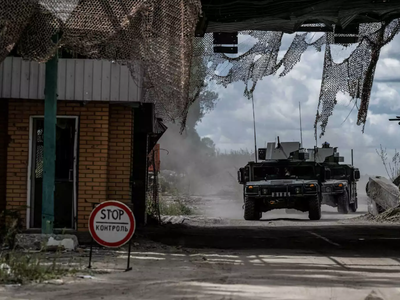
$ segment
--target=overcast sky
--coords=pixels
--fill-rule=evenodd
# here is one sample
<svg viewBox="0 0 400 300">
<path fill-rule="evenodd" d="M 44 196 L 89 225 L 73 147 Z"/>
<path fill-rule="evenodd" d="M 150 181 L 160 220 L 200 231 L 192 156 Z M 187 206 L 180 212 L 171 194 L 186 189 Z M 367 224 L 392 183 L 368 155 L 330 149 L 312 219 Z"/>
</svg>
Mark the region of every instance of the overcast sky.
<svg viewBox="0 0 400 300">
<path fill-rule="evenodd" d="M 348 95 L 341 94 L 338 98 L 338 103 L 333 114 L 330 118 L 325 136 L 319 142 L 319 147 L 323 141 L 327 141 L 333 146 L 337 146 L 341 155 L 345 157 L 345 161 L 350 163 L 350 149 L 354 149 L 354 161 L 356 166 L 360 168 L 361 174 L 380 175 L 387 175 L 376 151 L 382 145 L 388 149 L 388 157 L 392 157 L 395 147 L 400 148 L 400 127 L 397 122 L 389 122 L 388 119 L 400 114 L 400 50 L 400 36 L 397 36 L 393 42 L 383 48 L 376 73 L 365 132 L 362 134 L 362 126 L 356 126 L 357 111 L 356 107 L 344 123 L 353 106 Z M 305 147 L 313 147 L 315 143 L 313 126 L 316 113 L 321 82 L 324 51 L 319 53 L 309 49 L 303 56 L 301 61 L 286 77 L 270 76 L 259 82 L 254 94 L 255 98 L 258 147 L 264 146 L 266 142 L 273 142 L 278 135 L 281 141 L 300 141 L 298 105 L 300 101 L 302 107 L 303 143 Z M 219 93 L 219 100 L 214 110 L 205 116 L 197 128 L 201 137 L 211 137 L 220 150 L 254 149 L 253 136 L 252 111 L 251 102 L 243 96 L 244 84 L 240 82 L 231 85 L 226 88 L 211 84 L 211 89 Z M 336 47 L 333 51 L 334 59 L 338 61 L 350 53 L 352 49 L 346 49 L 342 52 L 342 47 Z M 285 35 L 285 40 L 281 49 L 287 47 L 294 35 Z"/>
</svg>

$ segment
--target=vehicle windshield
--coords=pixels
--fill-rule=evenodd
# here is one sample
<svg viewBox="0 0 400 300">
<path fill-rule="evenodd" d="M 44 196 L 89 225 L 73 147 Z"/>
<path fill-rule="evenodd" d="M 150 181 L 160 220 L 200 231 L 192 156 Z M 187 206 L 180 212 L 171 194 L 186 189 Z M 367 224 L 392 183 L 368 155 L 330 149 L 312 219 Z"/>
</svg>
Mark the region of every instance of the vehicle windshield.
<svg viewBox="0 0 400 300">
<path fill-rule="evenodd" d="M 315 174 L 313 166 L 292 166 L 288 165 L 284 166 L 280 165 L 274 166 L 254 166 L 254 180 L 256 181 L 260 180 L 283 179 L 315 179 Z"/>
<path fill-rule="evenodd" d="M 335 179 L 344 178 L 347 176 L 345 168 L 341 167 L 343 168 L 330 168 L 331 170 L 331 178 Z"/>
</svg>

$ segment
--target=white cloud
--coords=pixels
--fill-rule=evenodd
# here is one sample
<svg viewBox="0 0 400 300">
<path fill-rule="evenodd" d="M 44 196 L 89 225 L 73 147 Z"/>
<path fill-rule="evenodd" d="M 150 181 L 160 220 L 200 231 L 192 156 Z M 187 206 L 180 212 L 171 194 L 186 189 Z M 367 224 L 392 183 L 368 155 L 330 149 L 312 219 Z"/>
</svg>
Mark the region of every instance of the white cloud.
<svg viewBox="0 0 400 300">
<path fill-rule="evenodd" d="M 342 94 L 338 95 L 338 103 L 328 125 L 326 133 L 319 145 L 324 141 L 328 141 L 332 145 L 339 147 L 339 152 L 345 157 L 345 161 L 350 163 L 350 152 L 353 148 L 355 165 L 360 168 L 361 173 L 385 175 L 385 171 L 376 150 L 382 145 L 388 148 L 388 156 L 391 157 L 391 151 L 399 147 L 400 126 L 395 122 L 389 122 L 388 119 L 400 114 L 400 55 L 397 50 L 400 45 L 400 37 L 396 37 L 392 43 L 384 47 L 381 54 L 381 59 L 378 65 L 371 100 L 369 114 L 364 135 L 361 127 L 356 124 L 358 111 L 348 95 Z M 257 137 L 259 146 L 274 140 L 279 135 L 282 141 L 296 141 L 300 140 L 298 105 L 300 101 L 302 107 L 303 141 L 305 146 L 315 146 L 314 131 L 314 123 L 318 102 L 322 73 L 324 53 L 310 50 L 303 55 L 302 60 L 288 75 L 282 78 L 269 76 L 259 82 L 254 94 L 255 98 L 257 126 Z M 242 149 L 254 149 L 252 109 L 251 101 L 243 96 L 244 83 L 236 83 L 225 88 L 211 84 L 213 90 L 219 93 L 220 99 L 214 110 L 205 116 L 197 128 L 200 136 L 210 136 L 221 150 Z M 348 56 L 353 49 L 349 48 L 342 53 L 336 47 L 333 52 L 337 61 Z M 287 49 L 293 36 L 285 37 L 281 50 Z"/>
</svg>

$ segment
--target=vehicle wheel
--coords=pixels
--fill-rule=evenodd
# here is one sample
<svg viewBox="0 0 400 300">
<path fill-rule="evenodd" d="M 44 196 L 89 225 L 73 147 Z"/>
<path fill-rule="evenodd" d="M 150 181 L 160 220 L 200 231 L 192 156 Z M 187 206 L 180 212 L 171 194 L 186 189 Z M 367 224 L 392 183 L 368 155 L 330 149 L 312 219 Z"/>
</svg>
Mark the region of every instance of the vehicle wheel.
<svg viewBox="0 0 400 300">
<path fill-rule="evenodd" d="M 350 210 L 349 200 L 348 193 L 346 190 L 345 192 L 337 197 L 337 201 L 338 205 L 337 207 L 340 214 L 348 214 Z"/>
<path fill-rule="evenodd" d="M 349 208 L 350 206 L 350 211 L 354 213 L 357 212 L 358 206 L 358 200 L 357 197 L 354 203 L 350 203 Z"/>
<path fill-rule="evenodd" d="M 258 212 L 256 206 L 255 199 L 251 198 L 246 198 L 245 200 L 244 215 L 244 219 L 247 220 L 260 220 L 262 213 Z"/>
<path fill-rule="evenodd" d="M 316 196 L 310 197 L 308 201 L 309 205 L 309 219 L 312 220 L 320 220 L 321 218 L 321 202 L 318 195 Z"/>
<path fill-rule="evenodd" d="M 357 203 L 351 203 L 349 206 L 351 212 L 356 213 L 358 208 L 358 207 Z"/>
</svg>

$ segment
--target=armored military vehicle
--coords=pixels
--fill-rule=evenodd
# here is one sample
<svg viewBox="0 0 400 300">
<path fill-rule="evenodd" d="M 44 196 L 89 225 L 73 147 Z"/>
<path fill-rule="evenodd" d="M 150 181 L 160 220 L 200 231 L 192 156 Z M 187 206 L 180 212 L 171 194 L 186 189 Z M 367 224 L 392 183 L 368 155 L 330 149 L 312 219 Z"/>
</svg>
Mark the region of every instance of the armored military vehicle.
<svg viewBox="0 0 400 300">
<path fill-rule="evenodd" d="M 305 149 L 297 142 L 280 143 L 278 137 L 278 143 L 268 143 L 266 148 L 258 149 L 259 158 L 262 162 L 258 163 L 250 162 L 246 167 L 239 170 L 239 183 L 244 184 L 245 220 L 259 220 L 262 213 L 277 208 L 293 209 L 303 211 L 308 211 L 310 219 L 319 219 L 318 212 L 314 213 L 311 206 L 306 206 L 303 198 L 309 199 L 309 193 L 291 194 L 281 197 L 279 192 L 290 192 L 291 187 L 297 184 L 314 184 L 320 203 L 337 208 L 339 213 L 346 214 L 350 212 L 356 212 L 358 207 L 357 190 L 357 182 L 360 177 L 360 171 L 351 165 L 339 164 L 345 160 L 338 155 L 337 148 L 330 147 L 329 143 L 324 143 L 322 148 Z M 263 189 L 271 193 L 267 195 L 263 195 Z M 285 172 L 294 167 L 296 167 L 294 172 Z M 272 194 L 272 187 L 278 193 Z"/>
<path fill-rule="evenodd" d="M 309 213 L 309 220 L 318 220 L 321 218 L 322 184 L 330 172 L 323 166 L 308 161 L 289 159 L 266 159 L 266 149 L 259 149 L 259 159 L 264 161 L 258 163 L 250 162 L 243 168 L 238 171 L 238 182 L 243 185 L 244 209 L 244 220 L 258 220 L 262 217 L 262 213 L 270 211 L 274 209 L 291 208 Z"/>
<path fill-rule="evenodd" d="M 324 166 L 331 171 L 330 178 L 322 183 L 322 192 L 323 196 L 322 203 L 323 204 L 333 207 L 337 207 L 339 213 L 343 214 L 347 214 L 350 212 L 356 212 L 358 207 L 357 188 L 357 182 L 360 178 L 360 173 L 358 168 L 348 164 L 340 164 L 340 162 L 344 162 L 344 158 L 339 156 L 336 148 L 330 147 L 329 143 L 325 142 L 322 146 L 322 148 L 306 149 L 297 150 L 290 153 L 290 159 L 295 159 L 304 158 L 303 152 L 309 153 L 306 161 L 313 161 Z"/>
<path fill-rule="evenodd" d="M 358 169 L 353 167 L 352 165 L 342 164 L 335 162 L 333 157 L 328 157 L 324 164 L 326 166 L 331 170 L 331 179 L 326 181 L 323 185 L 323 204 L 325 204 L 333 207 L 337 207 L 339 213 L 346 214 L 350 212 L 356 212 L 358 208 L 357 186 L 357 182 L 360 177 L 360 173 Z"/>
</svg>

